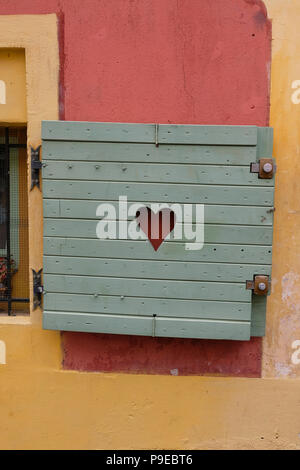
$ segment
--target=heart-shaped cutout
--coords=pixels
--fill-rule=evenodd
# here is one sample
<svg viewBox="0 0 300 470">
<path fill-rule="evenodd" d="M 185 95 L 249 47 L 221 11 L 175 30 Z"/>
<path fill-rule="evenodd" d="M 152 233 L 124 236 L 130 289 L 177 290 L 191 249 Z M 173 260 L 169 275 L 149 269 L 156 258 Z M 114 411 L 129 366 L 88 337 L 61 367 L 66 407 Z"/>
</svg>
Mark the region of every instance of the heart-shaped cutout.
<svg viewBox="0 0 300 470">
<path fill-rule="evenodd" d="M 175 213 L 171 210 L 166 208 L 162 209 L 155 214 L 149 207 L 141 207 L 136 213 L 137 223 L 138 225 L 148 238 L 153 247 L 156 252 L 160 246 L 168 235 L 171 233 L 175 226 L 176 220 Z"/>
</svg>

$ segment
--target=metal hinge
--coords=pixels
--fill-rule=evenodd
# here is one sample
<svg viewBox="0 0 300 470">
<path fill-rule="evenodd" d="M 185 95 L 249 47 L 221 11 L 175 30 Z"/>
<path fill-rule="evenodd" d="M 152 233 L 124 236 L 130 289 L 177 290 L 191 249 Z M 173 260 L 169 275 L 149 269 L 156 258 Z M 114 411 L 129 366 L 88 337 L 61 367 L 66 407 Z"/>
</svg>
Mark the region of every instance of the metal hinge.
<svg viewBox="0 0 300 470">
<path fill-rule="evenodd" d="M 42 167 L 42 163 L 40 160 L 40 155 L 41 145 L 36 148 L 30 147 L 31 151 L 31 191 L 36 185 L 40 190 L 40 171 Z"/>
<path fill-rule="evenodd" d="M 269 276 L 265 275 L 255 275 L 252 281 L 246 281 L 246 289 L 253 290 L 253 293 L 257 295 L 267 295 L 269 291 L 270 285 L 270 281 Z"/>
<path fill-rule="evenodd" d="M 36 271 L 32 269 L 33 277 L 33 308 L 34 310 L 42 305 L 42 296 L 44 292 L 44 289 L 42 283 L 42 269 L 36 272 Z"/>
<path fill-rule="evenodd" d="M 258 177 L 264 179 L 272 179 L 276 171 L 276 166 L 274 160 L 271 158 L 262 158 L 257 162 L 251 163 L 250 168 L 250 172 L 253 173 L 258 173 Z"/>
<path fill-rule="evenodd" d="M 159 124 L 155 124 L 155 143 L 156 147 L 159 147 Z"/>
</svg>

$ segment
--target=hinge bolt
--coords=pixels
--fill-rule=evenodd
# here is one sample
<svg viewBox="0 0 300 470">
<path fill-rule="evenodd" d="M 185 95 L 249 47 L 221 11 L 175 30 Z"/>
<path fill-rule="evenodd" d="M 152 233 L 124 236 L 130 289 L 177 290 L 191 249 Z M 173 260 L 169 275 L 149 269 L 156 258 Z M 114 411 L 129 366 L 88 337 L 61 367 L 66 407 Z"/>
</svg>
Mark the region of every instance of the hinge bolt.
<svg viewBox="0 0 300 470">
<path fill-rule="evenodd" d="M 273 165 L 270 163 L 265 163 L 263 167 L 264 172 L 267 173 L 271 173 L 273 169 Z"/>
<path fill-rule="evenodd" d="M 259 283 L 258 287 L 260 291 L 262 291 L 266 290 L 266 286 L 267 287 L 265 283 L 261 282 L 262 283 Z"/>
</svg>

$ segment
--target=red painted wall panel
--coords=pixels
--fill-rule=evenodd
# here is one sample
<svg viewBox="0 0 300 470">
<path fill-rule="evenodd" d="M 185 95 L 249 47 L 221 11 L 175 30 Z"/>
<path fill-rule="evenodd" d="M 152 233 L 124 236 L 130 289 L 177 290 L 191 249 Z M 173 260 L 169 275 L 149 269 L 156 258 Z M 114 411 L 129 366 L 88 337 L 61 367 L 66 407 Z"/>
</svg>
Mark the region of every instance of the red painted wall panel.
<svg viewBox="0 0 300 470">
<path fill-rule="evenodd" d="M 83 333 L 63 333 L 64 367 L 68 369 L 91 371 L 107 371 L 155 374 L 188 375 L 207 374 L 258 377 L 261 366 L 261 342 L 260 338 L 254 338 L 249 342 L 244 342 L 209 340 L 175 339 L 97 334 Z"/>
<path fill-rule="evenodd" d="M 57 13 L 59 18 L 59 33 L 61 66 L 60 85 L 60 110 L 62 119 L 71 120 L 208 124 L 268 125 L 271 47 L 271 28 L 263 3 L 258 0 L 86 0 L 0 0 L 0 14 Z M 246 343 L 142 338 L 64 333 L 64 364 L 66 368 L 86 370 L 111 370 L 152 373 L 170 373 L 170 369 L 179 369 L 179 373 L 188 374 L 216 373 L 222 374 L 260 376 L 261 340 L 255 339 Z"/>
</svg>

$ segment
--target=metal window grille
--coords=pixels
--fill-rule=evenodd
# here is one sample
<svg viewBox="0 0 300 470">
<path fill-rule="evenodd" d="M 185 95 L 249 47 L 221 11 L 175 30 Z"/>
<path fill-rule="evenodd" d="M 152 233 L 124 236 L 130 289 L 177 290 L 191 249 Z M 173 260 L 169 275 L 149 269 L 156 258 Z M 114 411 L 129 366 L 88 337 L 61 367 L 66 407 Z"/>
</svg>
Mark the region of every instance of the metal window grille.
<svg viewBox="0 0 300 470">
<path fill-rule="evenodd" d="M 26 134 L 26 128 L 16 128 L 0 127 L 0 314 L 9 315 L 25 314 L 29 313 L 29 277 L 28 254 L 28 208 Z"/>
</svg>

